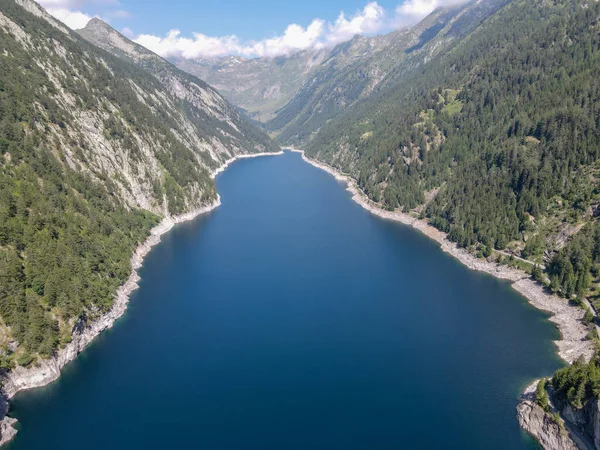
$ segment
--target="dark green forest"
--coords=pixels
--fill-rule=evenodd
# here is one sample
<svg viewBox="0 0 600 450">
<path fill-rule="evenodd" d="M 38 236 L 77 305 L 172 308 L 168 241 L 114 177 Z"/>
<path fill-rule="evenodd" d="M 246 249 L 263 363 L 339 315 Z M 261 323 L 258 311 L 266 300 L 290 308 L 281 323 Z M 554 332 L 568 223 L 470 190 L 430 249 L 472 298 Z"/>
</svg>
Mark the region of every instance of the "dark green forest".
<svg viewBox="0 0 600 450">
<path fill-rule="evenodd" d="M 355 177 L 365 194 L 388 209 L 403 208 L 406 212 L 424 204 L 426 193 L 439 187 L 439 192 L 420 214 L 462 247 L 504 250 L 510 245 L 523 257 L 543 262 L 544 253 L 555 245 L 545 239 L 563 225 L 591 221 L 600 202 L 597 180 L 600 151 L 600 35 L 597 28 L 600 5 L 581 1 L 516 0 L 503 7 L 469 36 L 438 56 L 407 80 L 388 86 L 353 110 L 324 126 L 308 145 L 308 154 L 326 161 Z M 584 227 L 584 237 L 573 240 L 548 263 L 548 277 L 552 279 L 554 290 L 569 297 L 586 292 L 598 261 L 593 241 L 594 224 Z"/>
<path fill-rule="evenodd" d="M 533 278 L 547 286 L 549 290 L 579 304 L 587 298 L 596 311 L 600 311 L 600 223 L 597 219 L 600 202 L 600 3 L 566 0 L 513 0 L 483 22 L 479 28 L 462 41 L 456 42 L 410 77 L 385 84 L 375 95 L 325 125 L 306 145 L 308 155 L 324 161 L 353 176 L 368 197 L 389 210 L 402 209 L 428 221 L 460 246 L 486 258 L 492 256 L 494 250 L 504 250 L 535 262 L 531 270 Z M 581 360 L 556 372 L 551 383 L 556 401 L 579 408 L 600 396 L 600 359 L 596 355 L 589 364 Z M 587 339 L 598 341 L 593 312 L 587 308 L 583 321 L 590 329 Z M 544 385 L 535 394 L 539 404 L 548 403 Z"/>
<path fill-rule="evenodd" d="M 340 44 L 331 50 L 326 59 L 306 80 L 290 101 L 276 112 L 276 117 L 265 124 L 266 129 L 274 133 L 278 141 L 286 145 L 303 145 L 330 120 L 335 120 L 341 114 L 351 110 L 365 98 L 369 98 L 374 87 L 382 91 L 382 86 L 396 86 L 403 83 L 410 74 L 416 72 L 433 53 L 443 52 L 445 47 L 456 41 L 461 40 L 478 26 L 482 18 L 487 16 L 509 0 L 488 0 L 478 3 L 473 1 L 447 5 L 437 9 L 409 30 L 402 28 L 385 35 L 375 37 L 355 36 L 352 40 Z"/>
<path fill-rule="evenodd" d="M 552 378 L 551 383 L 553 390 L 553 396 L 561 405 L 568 404 L 575 408 L 582 408 L 586 403 L 594 398 L 600 398 L 600 359 L 597 353 L 588 364 L 582 358 L 570 366 L 558 370 Z"/>
</svg>

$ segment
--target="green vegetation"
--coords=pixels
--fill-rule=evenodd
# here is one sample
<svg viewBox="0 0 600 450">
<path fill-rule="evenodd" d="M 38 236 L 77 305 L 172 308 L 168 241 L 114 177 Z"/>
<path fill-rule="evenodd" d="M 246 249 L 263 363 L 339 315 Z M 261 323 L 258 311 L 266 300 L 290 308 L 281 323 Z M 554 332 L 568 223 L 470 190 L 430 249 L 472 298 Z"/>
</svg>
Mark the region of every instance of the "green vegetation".
<svg viewBox="0 0 600 450">
<path fill-rule="evenodd" d="M 276 116 L 264 125 L 281 143 L 293 145 L 303 145 L 331 121 L 335 121 L 340 114 L 346 112 L 352 115 L 356 105 L 380 91 L 405 81 L 408 76 L 419 71 L 423 61 L 444 50 L 449 43 L 460 38 L 473 29 L 479 21 L 480 12 L 494 7 L 498 0 L 494 0 L 483 5 L 470 5 L 467 13 L 461 16 L 457 12 L 463 10 L 464 4 L 438 9 L 407 33 L 401 30 L 375 38 L 359 36 L 332 49 L 320 64 L 307 74 L 306 80 L 288 103 L 275 112 Z M 461 110 L 460 101 L 453 101 L 448 108 L 449 115 Z"/>
<path fill-rule="evenodd" d="M 593 220 L 590 212 L 600 201 L 600 191 L 596 188 L 600 150 L 600 126 L 595 118 L 600 107 L 600 86 L 594 81 L 600 78 L 600 38 L 596 26 L 600 4 L 568 0 L 538 1 L 514 0 L 499 10 L 467 37 L 430 61 L 417 73 L 384 87 L 375 95 L 326 124 L 307 145 L 308 154 L 351 174 L 370 198 L 386 208 L 410 210 L 424 205 L 426 192 L 439 188 L 437 196 L 426 205 L 423 215 L 462 247 L 484 246 L 502 250 L 510 245 L 515 253 L 541 263 L 545 250 L 554 251 L 555 242 L 543 238 Z M 584 295 L 598 274 L 597 227 L 594 221 L 572 239 L 566 234 L 567 245 L 547 263 L 553 290 L 569 298 Z"/>
<path fill-rule="evenodd" d="M 28 135 L 17 126 L 12 140 L 2 139 L 5 150 L 0 158 L 0 271 L 2 278 L 0 285 L 0 314 L 5 324 L 11 327 L 12 334 L 27 351 L 49 356 L 58 348 L 60 325 L 70 329 L 73 318 L 81 318 L 95 309 L 97 314 L 111 307 L 115 290 L 128 276 L 131 270 L 129 259 L 136 245 L 145 239 L 151 227 L 158 223 L 158 218 L 142 211 L 127 211 L 108 195 L 106 189 L 87 177 L 71 170 L 53 156 L 48 148 L 35 133 Z M 1 100 L 0 129 L 5 129 L 13 114 L 5 107 L 9 102 Z M 21 364 L 27 358 L 16 360 Z"/>
<path fill-rule="evenodd" d="M 197 137 L 209 142 L 213 136 L 217 136 L 220 142 L 227 148 L 239 147 L 251 152 L 258 150 L 263 151 L 278 151 L 279 147 L 247 119 L 243 118 L 233 106 L 223 101 L 218 105 L 219 115 L 208 109 L 203 107 L 203 98 L 200 89 L 221 100 L 219 94 L 203 81 L 190 74 L 178 69 L 162 58 L 138 44 L 131 41 L 112 28 L 107 24 L 96 18 L 91 20 L 86 27 L 78 32 L 83 38 L 123 60 L 141 68 L 158 79 L 167 90 L 171 89 L 174 79 L 179 84 L 178 89 L 185 89 L 186 95 L 179 99 L 181 109 L 185 116 L 194 126 L 194 131 Z M 216 167 L 216 162 L 205 154 L 202 159 L 207 167 Z M 164 118 L 171 127 L 177 118 L 169 114 L 165 114 Z M 122 47 L 114 43 L 120 41 L 124 43 Z M 121 50 L 124 48 L 133 48 L 128 52 Z M 185 150 L 177 149 L 178 153 Z M 190 168 L 181 168 L 186 171 Z M 225 119 L 230 118 L 231 122 Z"/>
<path fill-rule="evenodd" d="M 535 393 L 535 401 L 537 405 L 541 407 L 548 413 L 550 409 L 549 400 L 548 394 L 546 390 L 546 383 L 547 383 L 546 379 L 541 379 L 538 384 Z"/>
<path fill-rule="evenodd" d="M 600 262 L 600 223 L 595 222 L 585 227 L 568 242 L 566 246 L 554 255 L 549 264 L 547 271 L 551 281 L 551 289 L 569 298 L 573 296 L 581 297 L 587 294 L 593 278 L 599 276 L 598 269 Z"/>
<path fill-rule="evenodd" d="M 131 205 L 136 203 L 134 189 L 136 184 L 149 191 L 154 210 L 161 212 L 164 198 L 169 213 L 175 214 L 216 198 L 216 191 L 208 170 L 218 164 L 203 147 L 191 148 L 180 139 L 188 130 L 180 123 L 185 116 L 197 141 L 210 142 L 217 135 L 222 143 L 233 148 L 270 149 L 273 145 L 265 135 L 233 113 L 232 125 L 199 107 L 170 95 L 156 77 L 93 46 L 73 33 L 67 35 L 13 2 L 3 2 L 0 8 L 3 17 L 15 23 L 25 38 L 0 25 L 0 370 L 7 371 L 16 365 L 31 366 L 41 357 L 49 357 L 71 340 L 73 328 L 96 318 L 111 308 L 117 290 L 131 273 L 130 256 L 161 218 L 156 215 Z M 207 88 L 202 82 L 188 75 L 183 81 Z M 99 146 L 93 133 L 95 127 L 107 144 Z M 224 112 L 234 109 L 223 101 Z"/>
<path fill-rule="evenodd" d="M 554 398 L 561 403 L 567 403 L 575 408 L 581 408 L 590 400 L 600 398 L 600 358 L 596 354 L 588 364 L 581 358 L 570 366 L 558 370 L 554 375 L 552 379 L 552 386 L 554 390 Z"/>
</svg>

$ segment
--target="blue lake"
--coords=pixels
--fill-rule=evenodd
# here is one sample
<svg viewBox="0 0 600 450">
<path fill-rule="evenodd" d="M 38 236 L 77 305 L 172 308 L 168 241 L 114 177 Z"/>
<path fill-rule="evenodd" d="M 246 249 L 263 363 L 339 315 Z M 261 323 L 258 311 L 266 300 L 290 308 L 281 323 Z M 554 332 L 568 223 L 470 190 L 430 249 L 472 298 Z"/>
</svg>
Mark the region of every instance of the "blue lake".
<svg viewBox="0 0 600 450">
<path fill-rule="evenodd" d="M 231 449 L 325 449 L 535 449 L 538 445 L 518 428 L 515 409 L 520 391 L 535 377 L 548 375 L 560 365 L 551 341 L 559 336 L 557 330 L 506 283 L 468 269 L 440 250 L 438 245 L 411 228 L 374 217 L 353 203 L 343 184 L 301 160 L 300 155 L 287 152 L 282 156 L 238 161 L 216 179 L 223 205 L 211 213 L 175 228 L 149 254 L 141 271 L 140 289 L 133 294 L 128 312 L 114 327 L 100 336 L 78 359 L 66 367 L 60 380 L 45 388 L 16 395 L 12 415 L 20 420 L 20 433 L 9 446 L 10 450 Z"/>
</svg>

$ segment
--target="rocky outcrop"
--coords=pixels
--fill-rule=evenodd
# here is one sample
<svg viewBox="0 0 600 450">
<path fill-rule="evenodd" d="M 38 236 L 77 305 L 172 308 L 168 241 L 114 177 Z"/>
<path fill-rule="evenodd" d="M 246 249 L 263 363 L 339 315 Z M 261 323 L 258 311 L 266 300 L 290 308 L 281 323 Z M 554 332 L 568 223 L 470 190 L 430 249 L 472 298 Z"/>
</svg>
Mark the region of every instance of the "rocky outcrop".
<svg viewBox="0 0 600 450">
<path fill-rule="evenodd" d="M 591 400 L 581 408 L 576 409 L 567 404 L 559 404 L 555 401 L 550 400 L 549 411 L 545 410 L 534 402 L 534 393 L 538 382 L 537 380 L 526 389 L 517 408 L 517 416 L 521 427 L 537 439 L 545 450 L 569 449 L 596 450 L 600 449 L 600 400 Z"/>
<path fill-rule="evenodd" d="M 76 32 L 83 38 L 113 55 L 142 69 L 157 78 L 167 92 L 185 105 L 182 117 L 188 124 L 178 135 L 184 144 L 191 147 L 196 145 L 208 152 L 213 160 L 220 163 L 229 157 L 239 153 L 266 151 L 274 151 L 276 146 L 265 135 L 256 132 L 248 121 L 213 88 L 204 81 L 177 68 L 156 54 L 127 38 L 98 18 L 93 18 L 84 28 Z M 202 138 L 198 143 L 198 134 L 212 137 L 212 145 L 203 145 Z"/>
<path fill-rule="evenodd" d="M 580 430 L 585 438 L 589 439 L 588 448 L 596 450 L 596 449 L 600 449 L 600 400 L 596 399 L 587 402 L 581 409 L 576 409 L 567 404 L 568 405 L 561 405 L 561 416 L 574 427 Z"/>
<path fill-rule="evenodd" d="M 264 133 L 243 116 L 216 91 L 201 80 L 184 73 L 161 58 L 133 43 L 99 20 L 92 21 L 91 27 L 95 32 L 85 36 L 99 45 L 105 43 L 99 38 L 94 41 L 91 37 L 103 36 L 120 45 L 100 49 L 79 35 L 67 29 L 32 0 L 8 0 L 0 3 L 0 47 L 4 49 L 2 65 L 10 69 L 6 79 L 23 75 L 31 78 L 31 90 L 41 98 L 35 105 L 35 125 L 31 130 L 39 134 L 41 144 L 68 168 L 87 175 L 94 181 L 107 187 L 107 191 L 128 209 L 145 209 L 162 216 L 182 213 L 202 206 L 202 202 L 215 200 L 215 187 L 208 178 L 209 173 L 236 155 L 278 151 L 279 147 Z M 31 61 L 31 68 L 22 67 L 23 61 Z M 55 33 L 54 28 L 60 29 L 63 33 Z"/>
<path fill-rule="evenodd" d="M 544 449 L 549 450 L 576 450 L 587 447 L 574 433 L 570 433 L 563 419 L 558 415 L 551 401 L 548 406 L 547 411 L 535 402 L 535 392 L 540 380 L 536 380 L 525 389 L 520 402 L 517 408 L 517 416 L 519 423 L 524 430 L 537 439 Z"/>
<path fill-rule="evenodd" d="M 538 440 L 544 449 L 549 450 L 578 450 L 578 446 L 574 442 L 561 424 L 556 421 L 555 417 L 547 413 L 539 406 L 533 402 L 529 401 L 524 401 L 518 405 L 518 417 L 521 427 Z"/>
<path fill-rule="evenodd" d="M 0 414 L 3 419 L 0 423 L 0 446 L 4 444 L 9 441 L 16 435 L 17 431 L 14 427 L 14 425 L 17 421 L 16 419 L 12 418 L 6 416 L 9 406 L 8 402 L 5 397 L 0 396 Z"/>
</svg>

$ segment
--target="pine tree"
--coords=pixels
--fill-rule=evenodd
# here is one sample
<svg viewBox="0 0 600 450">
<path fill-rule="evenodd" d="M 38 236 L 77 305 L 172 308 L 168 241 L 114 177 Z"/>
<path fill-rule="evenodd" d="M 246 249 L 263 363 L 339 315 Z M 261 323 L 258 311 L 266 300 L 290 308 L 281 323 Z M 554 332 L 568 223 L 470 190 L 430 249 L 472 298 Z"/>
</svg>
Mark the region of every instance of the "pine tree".
<svg viewBox="0 0 600 450">
<path fill-rule="evenodd" d="M 558 293 L 560 290 L 560 280 L 558 276 L 559 275 L 554 274 L 551 278 L 550 288 L 553 293 Z"/>
</svg>

